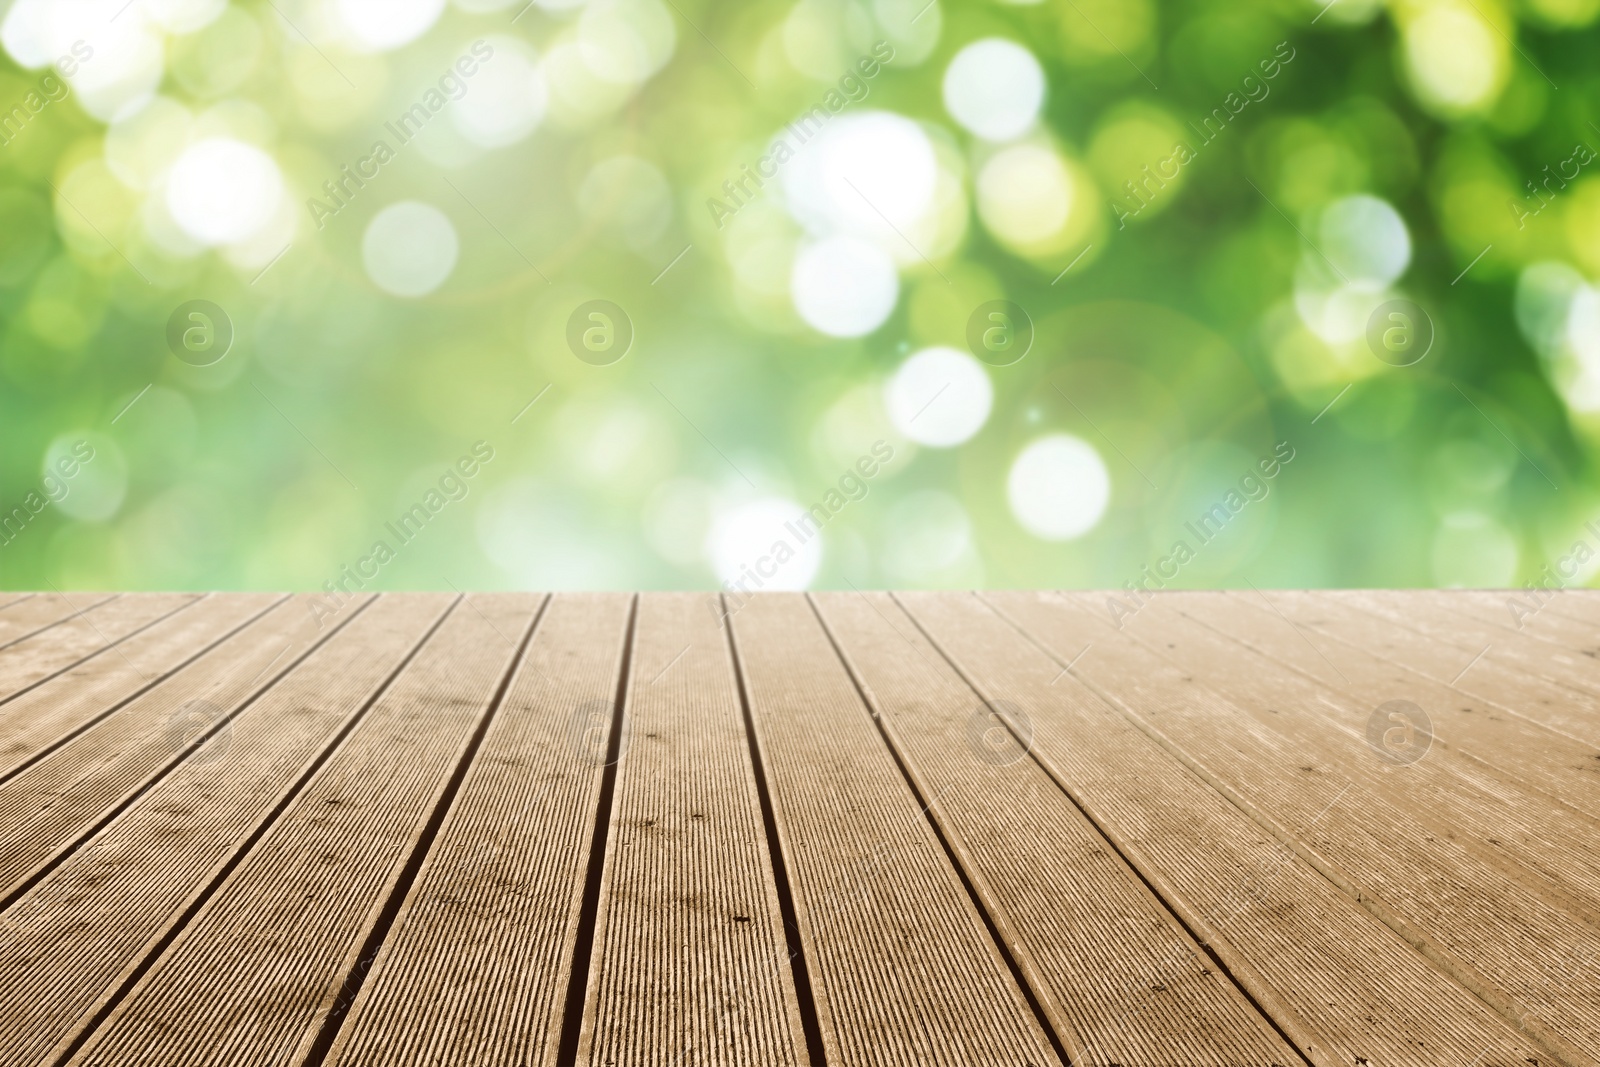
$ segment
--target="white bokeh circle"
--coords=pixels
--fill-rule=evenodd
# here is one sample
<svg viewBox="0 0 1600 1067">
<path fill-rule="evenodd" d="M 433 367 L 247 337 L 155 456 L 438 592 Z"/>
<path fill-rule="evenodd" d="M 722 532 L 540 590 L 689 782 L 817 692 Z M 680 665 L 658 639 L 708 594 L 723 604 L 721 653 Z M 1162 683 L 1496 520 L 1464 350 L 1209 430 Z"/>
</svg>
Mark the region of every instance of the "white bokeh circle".
<svg viewBox="0 0 1600 1067">
<path fill-rule="evenodd" d="M 1084 440 L 1070 434 L 1052 434 L 1037 439 L 1024 448 L 1013 463 L 1007 481 L 1008 502 L 1015 518 L 1026 531 L 1046 541 L 1073 540 L 1094 528 L 1103 516 L 1110 499 L 1110 476 L 1099 453 Z"/>
<path fill-rule="evenodd" d="M 656 0 L 589 0 L 578 19 L 577 42 L 584 64 L 598 80 L 619 85 L 632 86 L 642 83 L 659 71 L 671 57 L 676 45 L 676 25 L 671 11 Z"/>
<path fill-rule="evenodd" d="M 795 591 L 808 589 L 822 562 L 822 537 L 813 523 L 807 524 L 803 507 L 790 499 L 773 496 L 746 502 L 721 511 L 713 520 L 706 541 L 707 557 L 719 581 L 735 585 L 747 592 L 782 590 Z M 807 534 L 804 541 L 795 531 Z"/>
<path fill-rule="evenodd" d="M 167 177 L 166 206 L 172 218 L 188 236 L 205 246 L 227 245 L 243 241 L 260 231 L 273 219 L 282 201 L 284 190 L 283 176 L 274 160 L 258 147 L 231 138 L 218 137 L 201 140 L 187 147 L 176 159 Z"/>
<path fill-rule="evenodd" d="M 548 109 L 549 91 L 538 55 L 532 48 L 517 39 L 496 34 L 486 41 L 493 49 L 492 59 L 482 63 L 471 77 L 466 79 L 464 94 L 451 105 L 451 122 L 468 141 L 481 147 L 496 148 L 513 144 L 525 138 L 539 126 Z"/>
<path fill-rule="evenodd" d="M 103 434 L 87 431 L 60 435 L 46 447 L 42 467 L 43 475 L 53 475 L 65 488 L 64 494 L 52 504 L 70 519 L 89 522 L 104 522 L 117 515 L 126 498 L 129 479 L 128 463 L 116 441 Z M 69 478 L 62 477 L 65 469 L 72 469 L 76 472 Z"/>
<path fill-rule="evenodd" d="M 54 65 L 68 75 L 78 107 L 105 123 L 135 112 L 156 94 L 164 72 L 165 48 L 162 26 L 140 6 L 118 18 L 127 3 L 116 0 L 14 0 L 0 21 L 0 43 L 19 65 L 33 69 Z"/>
<path fill-rule="evenodd" d="M 800 317 L 815 330 L 834 337 L 859 337 L 873 332 L 887 320 L 899 297 L 899 281 L 892 258 L 876 244 L 850 236 L 835 236 L 802 247 L 796 257 L 790 279 L 791 298 Z"/>
<path fill-rule="evenodd" d="M 795 153 L 781 171 L 786 204 L 794 218 L 814 234 L 848 233 L 886 243 L 903 241 L 899 234 L 910 229 L 931 208 L 939 173 L 932 143 L 918 122 L 886 111 L 868 111 L 840 116 L 802 145 L 789 127 L 773 143 L 786 142 Z"/>
<path fill-rule="evenodd" d="M 1408 229 L 1397 210 L 1385 200 L 1368 195 L 1355 195 L 1336 200 L 1323 210 L 1319 230 L 1320 250 L 1337 269 L 1346 283 L 1380 288 L 1389 285 L 1403 274 L 1410 262 L 1412 250 Z"/>
<path fill-rule="evenodd" d="M 1043 70 L 1031 51 L 1015 42 L 1000 38 L 986 38 L 967 45 L 950 61 L 943 80 L 943 98 L 946 109 L 959 124 L 973 134 L 992 142 L 1010 141 L 1029 131 L 1037 120 L 1045 98 L 1046 85 Z"/>
<path fill-rule="evenodd" d="M 445 0 L 335 0 L 334 9 L 353 46 L 366 51 L 389 51 L 407 44 L 421 36 L 436 23 L 445 8 Z"/>
<path fill-rule="evenodd" d="M 1046 145 L 1024 142 L 999 150 L 985 162 L 977 177 L 976 189 L 979 214 L 988 230 L 1000 241 L 1011 246 L 1024 249 L 1054 239 L 1067 226 L 1080 195 L 1068 166 L 1059 154 Z"/>
<path fill-rule="evenodd" d="M 934 448 L 952 447 L 968 440 L 981 429 L 990 414 L 994 389 L 982 365 L 969 354 L 945 346 L 924 349 L 905 360 L 885 385 L 884 402 L 894 428 L 906 438 Z"/>
<path fill-rule="evenodd" d="M 459 240 L 454 226 L 443 212 L 431 205 L 418 201 L 401 201 L 384 208 L 370 221 L 363 238 L 363 259 L 366 272 L 376 286 L 393 295 L 409 298 L 424 296 L 438 289 L 453 271 L 459 252 Z"/>
</svg>

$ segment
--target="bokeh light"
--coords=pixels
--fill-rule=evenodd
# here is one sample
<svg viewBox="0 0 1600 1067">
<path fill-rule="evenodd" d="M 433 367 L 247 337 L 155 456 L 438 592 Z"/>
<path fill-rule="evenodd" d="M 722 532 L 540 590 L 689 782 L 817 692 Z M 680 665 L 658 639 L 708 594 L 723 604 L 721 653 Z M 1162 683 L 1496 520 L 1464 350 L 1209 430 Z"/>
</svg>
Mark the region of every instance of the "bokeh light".
<svg viewBox="0 0 1600 1067">
<path fill-rule="evenodd" d="M 858 238 L 833 236 L 806 246 L 796 254 L 792 275 L 792 290 L 795 309 L 808 325 L 832 337 L 859 337 L 873 332 L 888 318 L 898 297 L 899 283 L 892 258 L 878 246 Z"/>
<path fill-rule="evenodd" d="M 532 133 L 543 118 L 548 106 L 548 89 L 536 52 L 526 44 L 503 34 L 484 40 L 494 54 L 462 89 L 450 112 L 452 122 L 468 141 L 485 148 L 498 148 L 521 141 Z"/>
<path fill-rule="evenodd" d="M 388 51 L 407 44 L 423 34 L 437 21 L 445 6 L 445 0 L 334 0 L 334 12 L 352 47 L 365 50 Z"/>
<path fill-rule="evenodd" d="M 1235 494 L 1248 501 L 1172 584 L 1523 584 L 1571 546 L 1600 496 L 1600 0 L 1352 0 L 1197 6 L 1151 0 L 803 0 L 726 6 L 660 0 L 14 0 L 0 17 L 0 456 L 0 582 L 9 587 L 321 588 L 475 449 L 490 456 L 373 583 L 385 588 L 1122 586 L 1169 552 L 1187 523 Z M 1374 343 L 1416 328 L 1431 344 L 1417 362 Z"/>
<path fill-rule="evenodd" d="M 1081 439 L 1067 434 L 1052 434 L 1027 444 L 1013 463 L 1007 479 L 1007 496 L 1013 513 L 1022 527 L 1035 536 L 1048 541 L 1065 541 L 1083 536 L 1102 519 L 1110 497 L 1110 476 L 1096 449 Z"/>
<path fill-rule="evenodd" d="M 226 138 L 210 138 L 189 146 L 174 162 L 167 179 L 166 206 L 172 217 L 187 235 L 206 246 L 238 243 L 259 231 L 274 216 L 283 195 L 283 178 L 272 159 L 254 146 Z"/>
<path fill-rule="evenodd" d="M 980 363 L 968 354 L 950 348 L 935 347 L 921 351 L 907 359 L 894 373 L 885 387 L 885 405 L 896 430 L 906 438 L 929 447 L 946 448 L 966 442 L 982 428 L 991 411 L 994 393 L 988 377 Z"/>
<path fill-rule="evenodd" d="M 967 45 L 952 59 L 945 73 L 942 89 L 945 107 L 958 124 L 979 137 L 996 142 L 1012 140 L 1032 127 L 1044 102 L 1045 82 L 1043 71 L 1033 54 L 1019 44 L 999 38 L 989 38 Z"/>
<path fill-rule="evenodd" d="M 818 134 L 783 172 L 785 193 L 794 218 L 814 234 L 846 233 L 869 238 L 889 248 L 897 235 L 913 225 L 932 204 L 937 173 L 933 146 L 919 126 L 905 117 L 870 111 L 843 116 Z"/>
<path fill-rule="evenodd" d="M 459 252 L 457 232 L 447 216 L 432 205 L 415 201 L 405 201 L 387 207 L 373 218 L 364 235 L 362 252 L 367 274 L 380 289 L 397 296 L 414 298 L 427 295 L 441 286 L 455 267 Z"/>
<path fill-rule="evenodd" d="M 743 592 L 803 590 L 809 587 L 815 577 L 822 560 L 822 541 L 813 522 L 808 523 L 805 510 L 798 502 L 779 497 L 765 497 L 733 506 L 715 516 L 707 536 L 706 552 L 719 580 Z"/>
</svg>

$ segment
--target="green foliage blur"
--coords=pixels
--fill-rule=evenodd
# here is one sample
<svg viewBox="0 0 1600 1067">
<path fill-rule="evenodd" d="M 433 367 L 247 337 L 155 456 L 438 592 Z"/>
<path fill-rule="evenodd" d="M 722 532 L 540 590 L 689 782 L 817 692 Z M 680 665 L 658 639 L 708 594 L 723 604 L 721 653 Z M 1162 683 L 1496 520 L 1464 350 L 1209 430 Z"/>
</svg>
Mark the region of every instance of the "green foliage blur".
<svg viewBox="0 0 1600 1067">
<path fill-rule="evenodd" d="M 0 586 L 10 589 L 649 588 L 942 587 L 1589 585 L 1600 550 L 1600 310 L 1600 0 L 1060 0 L 540 1 L 176 0 L 0 0 Z M 904 364 L 927 348 L 971 354 L 972 315 L 992 300 L 1020 306 L 1033 332 L 1022 359 Z M 1029 111 L 1025 62 L 952 67 L 965 48 L 994 38 L 1025 48 L 1043 74 L 1044 99 Z M 585 360 L 569 339 L 592 327 L 632 327 L 624 355 Z M 1394 325 L 1433 336 L 1415 363 L 1378 351 Z M 826 134 L 802 143 L 791 123 L 821 106 Z M 786 532 L 783 521 L 821 504 L 820 534 Z M 808 250 L 842 233 L 855 244 L 807 269 Z M 627 322 L 579 316 L 596 299 L 614 303 Z M 1423 315 L 1394 319 L 1372 313 L 1398 299 Z"/>
</svg>

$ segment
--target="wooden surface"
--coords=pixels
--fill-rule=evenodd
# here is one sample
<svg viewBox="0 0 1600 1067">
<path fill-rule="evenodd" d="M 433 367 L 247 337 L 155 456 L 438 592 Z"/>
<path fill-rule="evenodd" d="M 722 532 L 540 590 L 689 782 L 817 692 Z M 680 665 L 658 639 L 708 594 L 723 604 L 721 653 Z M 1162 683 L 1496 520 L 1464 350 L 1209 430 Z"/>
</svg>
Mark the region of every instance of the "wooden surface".
<svg viewBox="0 0 1600 1067">
<path fill-rule="evenodd" d="M 0 1065 L 654 1065 L 1317 1067 L 1600 1067 L 1600 593 L 1364 592 L 1249 592 L 1205 593 L 829 593 L 728 599 L 706 594 L 390 594 L 353 598 L 332 618 L 302 595 L 0 593 Z"/>
</svg>

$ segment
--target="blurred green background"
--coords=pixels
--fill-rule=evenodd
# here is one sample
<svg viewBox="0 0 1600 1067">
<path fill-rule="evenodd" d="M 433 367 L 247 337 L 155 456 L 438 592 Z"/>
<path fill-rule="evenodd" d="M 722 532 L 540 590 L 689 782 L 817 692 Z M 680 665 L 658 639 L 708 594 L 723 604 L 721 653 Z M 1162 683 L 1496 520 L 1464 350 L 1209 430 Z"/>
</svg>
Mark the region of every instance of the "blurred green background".
<svg viewBox="0 0 1600 1067">
<path fill-rule="evenodd" d="M 700 0 L 11 0 L 0 19 L 0 583 L 9 588 L 699 588 L 970 586 L 1276 585 L 1587 584 L 1599 561 L 1600 445 L 1600 0 L 1277 0 L 819 1 L 711 4 Z"/>
</svg>

